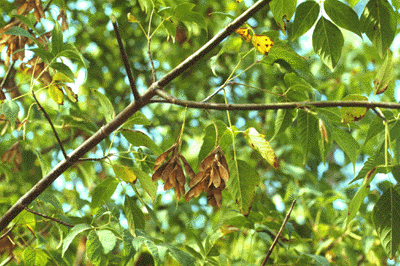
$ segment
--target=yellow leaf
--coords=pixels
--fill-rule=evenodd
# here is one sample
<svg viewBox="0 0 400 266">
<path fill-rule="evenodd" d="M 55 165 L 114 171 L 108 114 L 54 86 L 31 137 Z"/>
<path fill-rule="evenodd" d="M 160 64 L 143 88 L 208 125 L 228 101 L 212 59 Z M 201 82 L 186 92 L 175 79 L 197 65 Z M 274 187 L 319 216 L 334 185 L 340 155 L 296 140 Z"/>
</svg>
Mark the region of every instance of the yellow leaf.
<svg viewBox="0 0 400 266">
<path fill-rule="evenodd" d="M 63 104 L 64 96 L 62 89 L 58 86 L 53 84 L 51 86 L 50 84 L 48 91 L 49 95 L 57 104 L 61 105 Z"/>
<path fill-rule="evenodd" d="M 250 128 L 246 130 L 245 135 L 246 140 L 251 147 L 255 150 L 259 152 L 264 159 L 272 166 L 276 169 L 278 169 L 279 165 L 277 158 L 277 157 L 274 151 L 267 140 L 266 140 L 264 135 L 260 134 L 255 128 Z"/>
<path fill-rule="evenodd" d="M 130 13 L 127 14 L 128 21 L 133 23 L 137 23 L 139 21 Z"/>
<path fill-rule="evenodd" d="M 53 83 L 55 81 L 59 81 L 69 83 L 74 83 L 74 80 L 73 80 L 64 74 L 60 72 L 57 72 L 52 78 Z"/>
<path fill-rule="evenodd" d="M 123 165 L 119 165 L 115 164 L 116 165 L 112 165 L 113 170 L 117 178 L 119 178 L 128 183 L 135 182 L 137 178 L 135 174 L 131 168 Z"/>
<path fill-rule="evenodd" d="M 274 44 L 274 43 L 270 37 L 263 35 L 254 35 L 252 39 L 252 43 L 255 48 L 261 53 L 265 55 L 267 55 L 270 50 Z"/>
<path fill-rule="evenodd" d="M 236 30 L 236 34 L 237 33 L 247 42 L 249 42 L 251 39 L 251 35 L 249 33 L 249 28 L 240 28 Z"/>
<path fill-rule="evenodd" d="M 340 109 L 342 121 L 340 122 L 345 123 L 353 123 L 353 122 L 361 120 L 365 115 L 368 109 L 364 107 L 343 107 Z M 350 94 L 352 95 L 348 95 L 341 100 L 345 101 L 368 101 L 368 98 L 364 96 L 355 94 Z"/>
</svg>

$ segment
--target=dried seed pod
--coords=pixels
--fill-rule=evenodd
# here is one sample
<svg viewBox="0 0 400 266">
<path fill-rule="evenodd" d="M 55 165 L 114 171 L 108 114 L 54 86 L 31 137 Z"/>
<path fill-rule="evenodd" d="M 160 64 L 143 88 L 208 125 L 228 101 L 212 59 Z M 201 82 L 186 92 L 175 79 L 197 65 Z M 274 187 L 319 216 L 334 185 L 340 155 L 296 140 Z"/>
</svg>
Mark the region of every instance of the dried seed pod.
<svg viewBox="0 0 400 266">
<path fill-rule="evenodd" d="M 155 171 L 152 177 L 152 181 L 156 181 L 161 178 L 162 180 L 166 181 L 164 185 L 164 191 L 174 188 L 177 199 L 180 200 L 181 195 L 185 195 L 185 184 L 186 182 L 185 173 L 192 179 L 195 175 L 191 167 L 187 161 L 178 151 L 178 144 L 176 143 L 173 145 L 156 159 L 155 164 L 153 170 Z M 183 167 L 185 171 L 184 173 Z"/>
<path fill-rule="evenodd" d="M 216 206 L 217 204 L 220 208 L 222 204 L 222 190 L 225 189 L 225 184 L 229 179 L 229 171 L 227 163 L 221 147 L 217 146 L 199 165 L 199 172 L 189 183 L 189 187 L 191 188 L 185 196 L 185 200 L 188 201 L 193 198 L 199 196 L 203 191 L 207 191 L 207 198 L 209 202 L 212 206 Z"/>
</svg>

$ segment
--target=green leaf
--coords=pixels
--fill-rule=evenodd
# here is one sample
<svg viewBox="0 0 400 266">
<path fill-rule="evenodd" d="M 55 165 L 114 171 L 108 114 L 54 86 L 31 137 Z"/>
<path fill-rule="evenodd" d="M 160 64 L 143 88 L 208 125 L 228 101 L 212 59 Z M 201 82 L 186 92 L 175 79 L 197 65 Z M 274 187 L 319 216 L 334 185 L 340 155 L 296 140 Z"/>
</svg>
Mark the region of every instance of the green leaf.
<svg viewBox="0 0 400 266">
<path fill-rule="evenodd" d="M 398 192 L 398 185 L 395 190 L 391 185 L 383 194 L 375 205 L 373 209 L 373 220 L 376 231 L 381 241 L 381 244 L 387 255 L 391 259 L 393 259 L 398 249 L 400 241 L 400 196 Z"/>
<path fill-rule="evenodd" d="M 340 121 L 343 123 L 353 123 L 353 122 L 361 120 L 365 115 L 368 109 L 363 107 L 341 107 L 340 111 L 342 120 Z M 364 96 L 355 94 L 350 94 L 352 95 L 348 95 L 341 100 L 343 101 L 368 101 L 368 98 Z"/>
<path fill-rule="evenodd" d="M 154 244 L 154 242 L 148 239 L 147 238 L 144 242 L 144 243 L 147 247 L 152 255 L 156 263 L 156 265 L 160 265 L 160 259 L 158 247 Z"/>
<path fill-rule="evenodd" d="M 361 0 L 346 0 L 350 5 L 351 9 L 352 8 Z"/>
<path fill-rule="evenodd" d="M 351 8 L 345 4 L 337 0 L 325 0 L 324 3 L 324 9 L 327 14 L 332 21 L 338 26 L 345 29 L 350 31 L 360 36 L 361 38 L 361 32 L 359 27 L 360 23 L 356 12 Z"/>
<path fill-rule="evenodd" d="M 74 80 L 69 77 L 66 75 L 60 72 L 57 72 L 54 76 L 53 74 L 52 81 L 54 82 L 58 81 L 68 83 L 74 83 Z"/>
<path fill-rule="evenodd" d="M 155 200 L 156 196 L 157 189 L 155 184 L 152 180 L 150 176 L 137 167 L 135 166 L 131 167 L 131 168 L 134 173 L 139 180 L 141 185 L 145 191 L 149 194 L 153 201 Z"/>
<path fill-rule="evenodd" d="M 140 229 L 144 230 L 145 228 L 145 219 L 144 215 L 142 211 L 137 205 L 134 199 L 126 195 L 125 197 L 124 206 L 124 211 L 125 217 L 127 218 L 129 229 L 130 227 L 132 233 L 136 229 Z"/>
<path fill-rule="evenodd" d="M 69 233 L 65 238 L 63 242 L 62 252 L 62 256 L 64 256 L 65 253 L 71 243 L 79 233 L 80 233 L 92 228 L 89 225 L 85 224 L 78 224 L 74 226 Z"/>
<path fill-rule="evenodd" d="M 104 254 L 107 254 L 114 249 L 117 240 L 115 234 L 109 230 L 100 230 L 96 232 L 98 236 L 100 242 L 103 248 L 104 252 Z"/>
<path fill-rule="evenodd" d="M 364 178 L 367 174 L 369 172 L 375 167 L 382 165 L 385 163 L 385 159 L 383 154 L 384 150 L 384 144 L 383 142 L 377 147 L 379 147 L 376 151 L 373 156 L 370 156 L 364 164 L 363 168 L 362 168 L 358 174 L 349 184 L 360 179 Z"/>
<path fill-rule="evenodd" d="M 63 34 L 60 26 L 57 20 L 55 21 L 55 25 L 52 32 L 52 43 L 51 41 L 52 47 L 52 52 L 55 54 L 57 54 L 62 50 L 63 46 Z"/>
<path fill-rule="evenodd" d="M 134 125 L 151 125 L 152 123 L 144 114 L 138 111 L 134 114 L 124 123 L 122 127 L 128 129 Z"/>
<path fill-rule="evenodd" d="M 91 208 L 95 209 L 96 208 L 100 206 L 109 200 L 114 193 L 116 188 L 119 184 L 119 180 L 116 178 L 108 178 L 104 180 L 93 189 L 92 195 Z"/>
<path fill-rule="evenodd" d="M 315 23 L 319 15 L 320 11 L 320 7 L 318 3 L 314 1 L 307 1 L 302 3 L 297 7 L 296 12 L 295 18 L 294 18 L 292 34 L 292 39 L 294 40 L 306 33 Z"/>
<path fill-rule="evenodd" d="M 136 176 L 130 167 L 123 165 L 117 164 L 113 164 L 112 167 L 115 174 L 115 176 L 128 183 L 130 183 L 136 181 L 137 177 Z"/>
<path fill-rule="evenodd" d="M 285 20 L 289 21 L 292 17 L 296 9 L 297 1 L 298 0 L 273 0 L 275 1 L 271 1 L 269 5 L 272 13 L 276 22 L 281 30 L 286 36 L 286 25 Z"/>
<path fill-rule="evenodd" d="M 369 185 L 370 183 L 373 179 L 376 173 L 376 168 L 372 168 L 365 176 L 363 182 L 359 188 L 355 195 L 351 201 L 348 208 L 348 215 L 346 221 L 346 228 L 356 215 L 359 209 L 365 198 L 368 194 L 370 190 Z"/>
<path fill-rule="evenodd" d="M 277 41 L 271 49 L 267 56 L 263 57 L 262 63 L 268 66 L 272 65 L 272 64 L 276 63 L 287 69 L 288 72 L 294 72 L 298 75 L 305 79 L 310 85 L 316 84 L 315 78 L 311 72 L 310 73 L 309 67 L 304 58 L 299 55 L 290 47 L 285 43 L 281 41 Z"/>
<path fill-rule="evenodd" d="M 158 246 L 161 246 L 166 247 L 171 255 L 180 265 L 185 266 L 191 266 L 195 265 L 196 259 L 194 258 L 189 254 L 181 250 L 176 247 L 166 243 L 163 243 Z"/>
<path fill-rule="evenodd" d="M 13 127 L 15 127 L 15 123 L 18 117 L 19 110 L 19 106 L 18 105 L 15 101 L 9 100 L 4 100 L 4 101 L 1 106 L 2 107 L 1 112 L 1 113 L 5 115 L 8 121 L 10 122 Z"/>
<path fill-rule="evenodd" d="M 375 136 L 380 133 L 384 133 L 385 127 L 385 126 L 381 117 L 376 116 L 369 125 L 368 132 L 367 130 L 367 135 L 364 142 L 364 146 L 366 145 L 369 140 L 370 140 Z"/>
<path fill-rule="evenodd" d="M 180 21 L 184 21 L 196 23 L 196 24 L 205 29 L 207 29 L 207 25 L 204 16 L 197 12 L 192 11 L 193 7 L 195 7 L 195 4 L 189 3 L 183 3 L 176 6 L 173 11 L 174 16 L 176 16 Z"/>
<path fill-rule="evenodd" d="M 47 64 L 49 64 L 49 62 L 53 61 L 53 60 L 55 57 L 51 52 L 47 51 L 43 48 L 34 48 L 30 50 L 35 53 L 35 55 L 39 57 Z"/>
<path fill-rule="evenodd" d="M 357 159 L 358 151 L 360 147 L 357 141 L 348 133 L 336 127 L 332 127 L 332 136 L 335 141 L 342 150 L 349 158 L 352 163 L 354 168 Z"/>
<path fill-rule="evenodd" d="M 314 51 L 318 54 L 324 63 L 333 71 L 339 60 L 341 56 L 341 52 L 344 42 L 343 36 L 339 28 L 331 22 L 323 17 L 321 17 L 317 23 L 313 33 L 312 40 L 313 47 Z"/>
<path fill-rule="evenodd" d="M 142 11 L 144 11 L 146 13 L 152 9 L 153 9 L 153 5 L 152 0 L 138 0 L 140 6 Z"/>
<path fill-rule="evenodd" d="M 17 18 L 27 26 L 28 26 L 28 28 L 33 30 L 37 35 L 41 35 L 34 26 L 34 24 L 28 16 L 20 15 L 14 15 L 12 16 Z M 31 37 L 32 39 L 32 34 Z M 36 23 L 36 20 L 35 21 Z"/>
<path fill-rule="evenodd" d="M 237 160 L 236 165 L 234 161 L 229 167 L 231 171 L 231 175 L 227 185 L 227 187 L 236 201 L 242 214 L 247 216 L 251 210 L 255 188 L 260 182 L 260 178 L 258 174 L 255 169 L 242 160 Z"/>
<path fill-rule="evenodd" d="M 204 258 L 201 254 L 191 247 L 187 245 L 185 245 L 185 247 L 189 253 L 190 253 L 198 260 L 203 260 Z"/>
<path fill-rule="evenodd" d="M 36 253 L 33 249 L 29 248 L 27 248 L 23 251 L 23 255 L 24 265 L 31 266 L 35 266 L 36 254 Z"/>
<path fill-rule="evenodd" d="M 64 95 L 62 90 L 59 86 L 52 84 L 51 84 L 48 89 L 48 93 L 50 97 L 53 101 L 59 105 L 63 105 L 64 101 Z"/>
<path fill-rule="evenodd" d="M 317 262 L 318 265 L 326 266 L 330 266 L 330 264 L 328 260 L 323 256 L 319 255 L 316 255 L 303 253 L 301 254 L 309 257 L 313 259 Z"/>
<path fill-rule="evenodd" d="M 74 93 L 70 87 L 65 84 L 62 84 L 59 86 L 63 86 L 62 87 L 66 93 L 68 98 L 71 102 L 75 102 L 74 103 L 78 101 L 78 95 Z"/>
<path fill-rule="evenodd" d="M 255 128 L 251 127 L 252 128 L 248 128 L 245 132 L 245 138 L 248 143 L 254 150 L 258 151 L 265 160 L 272 166 L 276 169 L 278 169 L 279 165 L 277 158 L 277 157 L 274 151 L 267 140 L 266 140 L 264 135 L 260 134 Z"/>
<path fill-rule="evenodd" d="M 63 45 L 63 50 L 59 52 L 58 56 L 60 57 L 64 57 L 78 61 L 78 66 L 86 68 L 87 66 L 86 60 L 79 51 L 73 44 L 67 43 Z"/>
<path fill-rule="evenodd" d="M 103 248 L 98 235 L 97 234 L 95 230 L 91 230 L 88 235 L 87 237 L 86 246 L 86 254 L 90 262 L 96 265 L 106 265 L 105 262 L 106 260 L 103 253 Z"/>
<path fill-rule="evenodd" d="M 39 160 L 40 165 L 42 172 L 42 176 L 44 177 L 49 171 L 50 166 L 49 165 L 47 161 L 45 160 L 43 156 L 38 150 L 34 149 L 34 151 L 37 156 Z"/>
<path fill-rule="evenodd" d="M 127 139 L 130 144 L 136 147 L 138 147 L 143 146 L 148 148 L 152 151 L 153 151 L 155 155 L 159 156 L 163 152 L 153 140 L 144 133 L 140 131 L 136 130 L 122 129 L 121 134 Z"/>
<path fill-rule="evenodd" d="M 373 44 L 381 57 L 382 57 L 386 54 L 386 50 L 389 49 L 394 39 L 396 33 L 397 23 L 396 15 L 391 6 L 386 0 L 370 0 L 366 6 L 362 14 L 360 21 L 362 28 L 362 32 L 366 33 L 366 34 Z"/>
<path fill-rule="evenodd" d="M 15 27 L 13 27 L 4 33 L 7 34 L 19 36 L 23 36 L 28 38 L 35 42 L 41 49 L 43 49 L 43 45 L 34 38 L 32 36 L 29 32 L 22 28 L 14 26 Z"/>
<path fill-rule="evenodd" d="M 279 109 L 277 112 L 276 118 L 275 121 L 275 126 L 274 135 L 271 139 L 271 141 L 277 136 L 285 131 L 293 121 L 293 120 L 295 116 L 293 110 L 283 109 Z"/>
<path fill-rule="evenodd" d="M 74 74 L 72 71 L 66 64 L 57 62 L 53 62 L 50 66 L 52 68 L 63 74 L 69 78 L 73 82 L 69 81 L 69 82 L 73 83 L 75 79 Z"/>
<path fill-rule="evenodd" d="M 384 92 L 385 92 L 388 87 L 390 82 L 394 79 L 394 64 L 392 60 L 392 55 L 389 49 L 387 52 L 385 59 L 383 63 L 379 68 L 377 72 L 376 76 L 374 80 L 375 91 L 375 94 L 380 94 Z"/>
<path fill-rule="evenodd" d="M 47 203 L 51 204 L 56 210 L 61 212 L 62 210 L 62 206 L 61 204 L 54 194 L 53 194 L 49 192 L 45 191 L 39 195 L 38 198 L 40 200 Z"/>
<path fill-rule="evenodd" d="M 204 130 L 205 134 L 203 138 L 203 143 L 200 149 L 198 160 L 200 162 L 204 160 L 208 154 L 212 151 L 216 144 L 216 133 L 214 124 L 209 124 Z M 218 135 L 220 136 L 225 133 L 225 131 L 227 128 L 226 124 L 221 121 L 214 121 L 217 126 L 218 131 Z"/>
<path fill-rule="evenodd" d="M 115 112 L 111 102 L 110 101 L 107 97 L 107 96 L 103 94 L 96 90 L 92 89 L 92 92 L 98 99 L 102 108 L 102 113 L 104 113 L 106 121 L 109 122 L 115 117 Z"/>
<path fill-rule="evenodd" d="M 322 119 L 318 119 L 319 135 L 318 141 L 319 145 L 322 162 L 325 164 L 325 159 L 328 155 L 330 151 L 330 148 L 332 144 L 332 139 L 330 129 L 330 127 L 325 125 L 325 123 Z"/>
<path fill-rule="evenodd" d="M 298 110 L 297 127 L 300 143 L 301 144 L 303 148 L 303 152 L 304 156 L 303 163 L 305 163 L 307 159 L 307 156 L 313 145 L 315 145 L 316 146 L 318 138 L 317 131 L 318 133 L 318 121 L 317 117 L 313 114 L 304 110 Z"/>
</svg>

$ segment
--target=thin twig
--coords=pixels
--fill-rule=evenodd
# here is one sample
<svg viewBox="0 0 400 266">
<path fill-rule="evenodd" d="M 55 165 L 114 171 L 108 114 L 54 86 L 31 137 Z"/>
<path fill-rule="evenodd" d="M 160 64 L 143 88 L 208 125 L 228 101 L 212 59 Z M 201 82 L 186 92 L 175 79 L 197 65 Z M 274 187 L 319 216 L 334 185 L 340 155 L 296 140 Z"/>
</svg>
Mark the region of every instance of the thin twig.
<svg viewBox="0 0 400 266">
<path fill-rule="evenodd" d="M 114 29 L 118 43 L 120 51 L 120 54 L 125 67 L 128 78 L 130 84 L 131 90 L 135 100 L 139 100 L 140 99 L 140 95 L 137 89 L 135 81 L 132 74 L 131 68 L 127 54 L 123 44 L 118 25 L 116 19 L 112 17 L 111 19 Z"/>
<path fill-rule="evenodd" d="M 0 85 L 0 93 L 3 93 L 4 95 L 3 88 L 4 86 L 6 81 L 7 81 L 8 78 L 15 63 L 15 61 L 12 61 L 12 62 L 7 71 Z"/>
<path fill-rule="evenodd" d="M 287 214 L 277 235 L 276 235 L 275 239 L 272 244 L 264 260 L 261 265 L 262 266 L 264 266 L 268 260 L 274 248 L 277 243 L 280 236 L 284 228 L 290 217 L 290 215 L 296 202 L 296 198 L 295 200 L 294 199 L 288 213 Z"/>
<path fill-rule="evenodd" d="M 58 144 L 59 144 L 65 159 L 67 159 L 69 158 L 64 148 L 56 130 L 49 116 L 45 110 L 41 105 L 36 97 L 36 96 L 33 89 L 32 90 L 32 94 L 35 101 L 38 106 L 38 109 L 43 112 L 43 113 L 45 117 L 48 121 L 57 140 Z"/>
<path fill-rule="evenodd" d="M 6 237 L 7 237 L 8 234 L 14 229 L 15 225 L 15 224 L 10 228 L 5 232 L 5 233 L 0 236 L 0 240 Z"/>
<path fill-rule="evenodd" d="M 51 217 L 48 216 L 35 211 L 30 209 L 26 206 L 24 206 L 24 209 L 29 212 L 36 215 L 40 216 L 44 218 L 49 219 L 65 226 L 70 227 L 74 227 L 74 225 L 69 224 L 58 219 Z"/>
<path fill-rule="evenodd" d="M 243 110 L 247 111 L 256 110 L 269 110 L 288 109 L 292 109 L 308 107 L 315 107 L 320 108 L 327 107 L 359 107 L 374 108 L 378 107 L 390 109 L 400 109 L 400 103 L 373 102 L 359 101 L 327 101 L 305 102 L 287 102 L 267 104 L 236 104 L 214 103 L 198 102 L 194 101 L 182 100 L 177 98 L 162 90 L 158 89 L 156 93 L 165 100 L 152 100 L 151 103 L 165 103 L 177 105 L 185 107 L 202 109 L 225 110 Z"/>
<path fill-rule="evenodd" d="M 151 65 L 152 71 L 153 83 L 156 82 L 156 76 L 154 63 L 152 58 L 151 49 L 150 50 L 152 36 L 150 35 L 151 25 L 152 18 L 154 11 L 154 9 L 153 9 L 150 16 L 148 31 L 148 51 L 147 51 Z"/>
<path fill-rule="evenodd" d="M 114 156 L 114 154 L 109 154 L 100 158 L 81 158 L 79 159 L 80 163 L 82 161 L 100 161 L 108 158 L 112 156 Z"/>
<path fill-rule="evenodd" d="M 384 117 L 384 116 L 380 110 L 376 108 L 371 108 L 376 114 L 379 118 L 380 117 L 383 121 L 387 121 L 386 117 Z"/>
</svg>

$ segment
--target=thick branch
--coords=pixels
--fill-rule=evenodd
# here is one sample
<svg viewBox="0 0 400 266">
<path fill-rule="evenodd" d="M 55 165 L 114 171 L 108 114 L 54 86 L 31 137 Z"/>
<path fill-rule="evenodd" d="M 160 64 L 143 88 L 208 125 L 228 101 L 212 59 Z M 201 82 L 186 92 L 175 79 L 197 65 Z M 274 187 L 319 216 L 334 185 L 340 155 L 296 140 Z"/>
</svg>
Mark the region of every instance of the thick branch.
<svg viewBox="0 0 400 266">
<path fill-rule="evenodd" d="M 378 107 L 390 109 L 400 109 L 400 103 L 375 102 L 357 101 L 329 101 L 307 102 L 289 102 L 266 104 L 231 104 L 217 103 L 199 102 L 183 100 L 177 98 L 171 95 L 166 92 L 161 90 L 157 90 L 156 93 L 165 100 L 159 101 L 153 100 L 152 103 L 165 103 L 177 105 L 186 107 L 191 108 L 208 109 L 221 110 L 244 110 L 248 111 L 253 110 L 268 110 L 289 109 L 293 109 L 308 106 L 312 106 L 320 108 L 329 107 L 362 107 L 374 109 Z"/>
<path fill-rule="evenodd" d="M 58 164 L 48 173 L 30 190 L 17 201 L 0 219 L 0 232 L 27 206 L 48 187 L 54 182 L 54 180 L 75 163 L 85 154 L 125 122 L 132 115 L 146 105 L 150 103 L 152 98 L 156 95 L 156 90 L 164 87 L 181 74 L 190 66 L 192 66 L 223 40 L 232 33 L 254 14 L 271 1 L 269 0 L 261 0 L 256 3 L 240 16 L 231 23 L 223 30 L 192 55 L 190 56 L 158 81 L 152 84 L 142 96 L 140 101 L 136 101 L 130 104 L 110 122 L 101 128 L 93 135 L 71 153 L 68 160 L 65 159 Z"/>
</svg>

